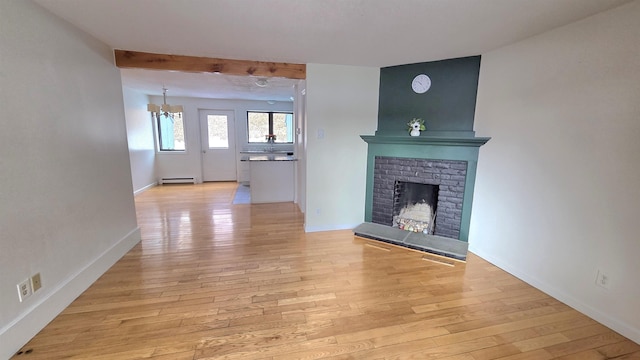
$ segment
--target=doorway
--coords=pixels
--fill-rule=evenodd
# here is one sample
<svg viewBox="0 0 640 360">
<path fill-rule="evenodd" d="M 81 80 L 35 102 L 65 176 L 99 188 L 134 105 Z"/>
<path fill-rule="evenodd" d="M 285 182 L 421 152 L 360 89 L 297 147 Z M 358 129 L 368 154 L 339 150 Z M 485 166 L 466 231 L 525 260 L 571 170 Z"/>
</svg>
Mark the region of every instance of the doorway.
<svg viewBox="0 0 640 360">
<path fill-rule="evenodd" d="M 236 181 L 237 177 L 236 166 L 235 125 L 234 112 L 223 110 L 200 110 L 199 113 L 201 134 L 202 154 L 202 163 L 203 181 Z"/>
</svg>

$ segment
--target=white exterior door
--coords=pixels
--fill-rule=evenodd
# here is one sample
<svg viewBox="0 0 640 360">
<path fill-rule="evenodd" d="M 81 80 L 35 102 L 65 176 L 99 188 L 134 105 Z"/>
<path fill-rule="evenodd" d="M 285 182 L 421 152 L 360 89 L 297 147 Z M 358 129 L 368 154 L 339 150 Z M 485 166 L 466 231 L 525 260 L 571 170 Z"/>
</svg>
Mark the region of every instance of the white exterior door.
<svg viewBox="0 0 640 360">
<path fill-rule="evenodd" d="M 236 181 L 236 175 L 235 123 L 233 111 L 204 110 L 199 111 L 201 131 L 203 181 Z"/>
</svg>

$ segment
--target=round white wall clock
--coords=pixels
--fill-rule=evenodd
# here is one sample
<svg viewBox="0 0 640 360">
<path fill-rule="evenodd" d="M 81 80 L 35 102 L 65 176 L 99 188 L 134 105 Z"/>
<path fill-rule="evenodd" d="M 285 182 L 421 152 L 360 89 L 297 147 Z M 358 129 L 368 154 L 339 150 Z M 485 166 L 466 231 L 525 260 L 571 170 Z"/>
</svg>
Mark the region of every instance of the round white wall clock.
<svg viewBox="0 0 640 360">
<path fill-rule="evenodd" d="M 419 94 L 426 93 L 424 92 L 428 91 L 431 86 L 431 80 L 428 75 L 422 74 L 418 74 L 420 75 L 415 76 L 412 82 L 412 87 L 413 91 Z"/>
</svg>

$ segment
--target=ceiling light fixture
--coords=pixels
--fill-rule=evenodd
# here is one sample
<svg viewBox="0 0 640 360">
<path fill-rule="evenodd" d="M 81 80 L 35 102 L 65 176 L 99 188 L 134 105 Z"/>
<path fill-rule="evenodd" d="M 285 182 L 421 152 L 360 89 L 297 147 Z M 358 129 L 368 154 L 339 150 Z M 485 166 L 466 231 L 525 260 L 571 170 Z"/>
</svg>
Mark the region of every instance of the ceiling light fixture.
<svg viewBox="0 0 640 360">
<path fill-rule="evenodd" d="M 255 82 L 255 84 L 259 87 L 266 87 L 268 84 L 268 82 L 266 78 L 258 78 Z"/>
<path fill-rule="evenodd" d="M 162 113 L 167 117 L 171 116 L 172 117 L 177 113 L 180 118 L 180 115 L 183 111 L 183 105 L 171 105 L 167 104 L 166 97 L 167 88 L 163 87 L 163 104 L 159 106 L 150 102 L 147 106 L 147 110 L 157 117 L 159 118 Z"/>
</svg>

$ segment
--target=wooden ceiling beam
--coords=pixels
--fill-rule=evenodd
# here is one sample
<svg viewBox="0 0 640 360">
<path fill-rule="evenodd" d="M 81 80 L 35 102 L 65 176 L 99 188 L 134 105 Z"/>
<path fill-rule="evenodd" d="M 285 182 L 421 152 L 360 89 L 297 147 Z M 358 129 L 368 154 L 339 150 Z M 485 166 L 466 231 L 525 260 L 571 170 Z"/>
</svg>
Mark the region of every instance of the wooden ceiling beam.
<svg viewBox="0 0 640 360">
<path fill-rule="evenodd" d="M 157 70 L 167 70 L 202 73 L 216 73 L 245 76 L 250 75 L 260 77 L 278 77 L 294 79 L 306 79 L 306 65 L 285 63 L 226 59 L 149 53 L 114 49 L 116 66 L 120 68 L 133 68 Z"/>
</svg>

